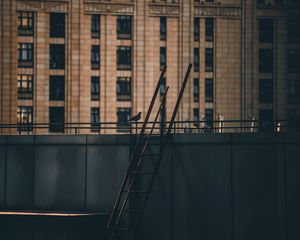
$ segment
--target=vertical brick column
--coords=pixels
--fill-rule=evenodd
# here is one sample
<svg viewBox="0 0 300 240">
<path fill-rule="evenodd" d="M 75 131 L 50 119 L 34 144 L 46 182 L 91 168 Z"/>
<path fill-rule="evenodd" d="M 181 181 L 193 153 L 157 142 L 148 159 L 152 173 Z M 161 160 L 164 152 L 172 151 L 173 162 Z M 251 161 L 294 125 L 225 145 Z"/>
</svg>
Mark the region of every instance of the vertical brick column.
<svg viewBox="0 0 300 240">
<path fill-rule="evenodd" d="M 17 121 L 17 75 L 16 68 L 17 70 L 17 29 L 16 6 L 16 1 L 14 0 L 10 1 L 2 0 L 0 2 L 0 19 L 1 17 L 0 34 L 0 60 L 0 107 L 1 111 L 0 118 L 0 123 L 6 124 L 11 123 L 16 123 Z M 1 130 L 3 134 L 8 133 L 13 133 L 17 131 L 14 129 L 4 129 L 6 130 Z"/>
</svg>

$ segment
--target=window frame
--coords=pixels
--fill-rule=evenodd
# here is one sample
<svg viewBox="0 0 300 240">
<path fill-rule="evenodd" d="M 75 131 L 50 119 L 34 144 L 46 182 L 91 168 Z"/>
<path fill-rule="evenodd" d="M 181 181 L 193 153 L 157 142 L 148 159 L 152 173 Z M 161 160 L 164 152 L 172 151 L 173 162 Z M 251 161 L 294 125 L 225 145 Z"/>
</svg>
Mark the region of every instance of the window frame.
<svg viewBox="0 0 300 240">
<path fill-rule="evenodd" d="M 50 12 L 49 17 L 49 37 L 52 38 L 65 38 L 66 32 L 66 15 L 65 13 L 55 12 Z M 63 22 L 58 22 L 61 21 Z"/>
<path fill-rule="evenodd" d="M 18 67 L 21 68 L 32 68 L 34 63 L 34 47 L 33 43 L 27 43 L 21 42 L 19 43 L 18 44 Z M 25 56 L 27 57 L 24 57 Z"/>
<path fill-rule="evenodd" d="M 18 36 L 33 36 L 34 34 L 34 12 L 26 11 L 18 11 Z M 23 24 L 25 20 L 26 24 Z"/>
<path fill-rule="evenodd" d="M 66 59 L 65 52 L 65 44 L 49 44 L 49 69 L 65 70 L 65 60 Z M 61 51 L 64 54 L 60 54 Z"/>
<path fill-rule="evenodd" d="M 128 40 L 132 39 L 132 16 L 130 15 L 118 15 L 117 18 L 117 25 L 116 29 L 117 33 L 117 39 L 128 39 Z"/>
<path fill-rule="evenodd" d="M 131 82 L 131 77 L 117 77 L 116 89 L 117 101 L 131 101 L 132 88 L 131 86 L 132 80 Z"/>
<path fill-rule="evenodd" d="M 132 68 L 132 47 L 130 46 L 117 46 L 117 70 L 131 70 Z"/>
<path fill-rule="evenodd" d="M 60 75 L 50 75 L 49 78 L 49 101 L 64 101 L 65 99 L 65 77 Z M 57 90 L 59 91 L 57 94 Z"/>
<path fill-rule="evenodd" d="M 18 99 L 33 99 L 33 88 L 34 90 L 33 81 L 33 75 L 31 74 L 18 74 L 17 78 L 18 84 Z M 23 89 L 23 85 L 24 83 L 25 87 Z"/>
<path fill-rule="evenodd" d="M 92 71 L 94 69 L 98 69 L 100 68 L 101 58 L 101 50 L 100 45 L 92 45 L 91 48 L 91 67 Z"/>
</svg>

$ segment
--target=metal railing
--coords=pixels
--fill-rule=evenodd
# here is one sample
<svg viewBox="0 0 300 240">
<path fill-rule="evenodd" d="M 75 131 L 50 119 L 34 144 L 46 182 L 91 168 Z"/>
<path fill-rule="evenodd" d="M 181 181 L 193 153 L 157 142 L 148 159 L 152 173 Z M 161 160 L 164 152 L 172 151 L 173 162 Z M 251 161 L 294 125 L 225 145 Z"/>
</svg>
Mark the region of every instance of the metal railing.
<svg viewBox="0 0 300 240">
<path fill-rule="evenodd" d="M 137 134 L 141 131 L 143 123 L 142 122 L 134 123 L 101 122 L 100 122 L 99 124 L 95 123 L 39 123 L 5 124 L 0 124 L 0 135 L 31 135 L 38 134 L 40 135 L 47 134 L 45 135 L 74 134 Z M 267 121 L 251 120 L 229 120 L 207 121 L 203 120 L 201 121 L 174 121 L 174 125 L 172 127 L 172 133 L 245 133 L 268 132 L 286 132 L 288 128 L 297 129 L 296 125 L 290 126 L 286 120 Z M 168 126 L 170 122 L 158 122 L 157 126 L 154 129 L 154 134 L 160 134 L 160 128 L 161 124 Z M 145 131 L 150 131 L 150 127 L 146 127 Z M 149 121 L 150 124 L 154 122 Z"/>
</svg>

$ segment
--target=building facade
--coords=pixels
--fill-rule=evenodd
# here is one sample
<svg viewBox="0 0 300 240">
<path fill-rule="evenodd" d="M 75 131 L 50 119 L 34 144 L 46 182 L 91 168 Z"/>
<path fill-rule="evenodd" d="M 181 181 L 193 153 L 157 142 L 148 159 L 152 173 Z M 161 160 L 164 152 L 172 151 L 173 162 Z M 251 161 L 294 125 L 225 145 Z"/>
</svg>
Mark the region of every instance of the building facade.
<svg viewBox="0 0 300 240">
<path fill-rule="evenodd" d="M 217 120 L 221 115 L 224 120 L 275 120 L 300 119 L 300 29 L 299 2 L 291 0 L 118 0 L 105 1 L 99 0 L 1 0 L 0 13 L 0 124 L 18 124 L 18 129 L 0 129 L 1 134 L 21 132 L 44 133 L 74 133 L 75 129 L 70 129 L 60 123 L 85 123 L 92 128 L 77 130 L 81 133 L 99 132 L 98 122 L 116 122 L 118 126 L 126 125 L 128 117 L 138 112 L 146 113 L 149 104 L 163 65 L 168 66 L 164 85 L 170 86 L 167 101 L 167 120 L 171 116 L 185 72 L 189 63 L 193 63 L 193 70 L 176 120 Z M 44 128 L 30 128 L 31 124 L 47 124 L 51 125 Z M 112 130 L 103 130 L 104 134 Z M 165 90 L 162 86 L 160 94 Z"/>
</svg>

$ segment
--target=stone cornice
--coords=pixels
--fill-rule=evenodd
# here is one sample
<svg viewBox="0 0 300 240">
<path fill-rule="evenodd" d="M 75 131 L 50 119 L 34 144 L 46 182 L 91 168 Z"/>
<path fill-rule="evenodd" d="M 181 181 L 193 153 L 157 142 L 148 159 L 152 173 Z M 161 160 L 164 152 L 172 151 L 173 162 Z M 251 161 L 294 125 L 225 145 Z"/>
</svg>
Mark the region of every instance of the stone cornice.
<svg viewBox="0 0 300 240">
<path fill-rule="evenodd" d="M 163 3 L 149 3 L 148 7 L 148 11 L 149 15 L 156 16 L 162 16 L 160 15 L 167 16 L 173 16 L 178 17 L 180 13 L 180 6 L 179 4 Z"/>
<path fill-rule="evenodd" d="M 68 10 L 68 3 L 69 1 L 45 1 L 17 1 L 17 11 L 35 11 L 54 12 L 67 12 Z"/>
<path fill-rule="evenodd" d="M 195 16 L 215 16 L 227 18 L 241 18 L 242 16 L 242 7 L 239 5 L 203 5 L 195 4 Z"/>
<path fill-rule="evenodd" d="M 109 14 L 125 14 L 130 15 L 134 14 L 134 11 L 135 5 L 133 2 L 129 1 L 124 3 L 116 2 L 100 2 L 89 0 L 90 1 L 85 1 L 84 8 L 84 12 L 86 13 L 90 13 Z"/>
</svg>

